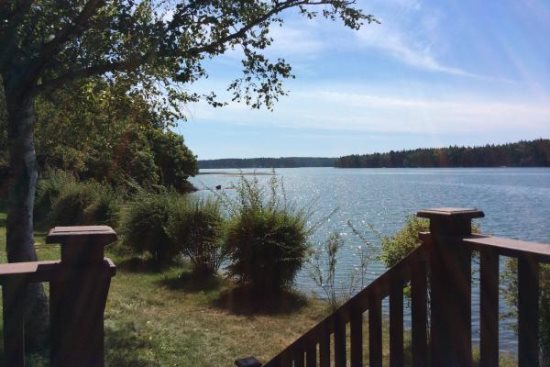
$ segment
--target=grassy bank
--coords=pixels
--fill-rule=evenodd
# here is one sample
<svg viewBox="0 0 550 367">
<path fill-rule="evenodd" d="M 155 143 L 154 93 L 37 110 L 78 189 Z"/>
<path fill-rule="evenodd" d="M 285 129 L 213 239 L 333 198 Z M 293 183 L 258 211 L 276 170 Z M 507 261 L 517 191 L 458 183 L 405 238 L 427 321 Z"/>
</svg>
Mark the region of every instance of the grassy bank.
<svg viewBox="0 0 550 367">
<path fill-rule="evenodd" d="M 149 263 L 136 258 L 121 255 L 110 249 L 108 255 L 117 263 L 117 275 L 113 278 L 105 314 L 106 346 L 107 365 L 119 367 L 196 366 L 232 366 L 235 359 L 252 355 L 265 362 L 278 353 L 328 314 L 328 307 L 324 302 L 295 294 L 288 294 L 280 301 L 258 310 L 253 308 L 258 302 L 235 292 L 226 279 L 212 278 L 200 281 L 192 277 L 190 270 L 181 265 L 169 267 L 162 271 L 154 271 Z M 36 236 L 38 256 L 42 260 L 59 259 L 59 246 L 44 245 L 44 232 L 38 232 Z M 5 214 L 0 212 L 0 261 L 5 262 Z M 387 363 L 388 343 L 388 332 L 386 324 L 384 330 L 384 355 Z M 43 358 L 34 356 L 28 366 L 45 366 Z M 501 361 L 502 366 L 514 366 L 512 359 L 506 358 Z"/>
<path fill-rule="evenodd" d="M 108 300 L 105 318 L 107 362 L 108 366 L 231 366 L 236 358 L 253 355 L 264 361 L 275 355 L 323 317 L 328 310 L 323 302 L 308 299 L 296 294 L 290 294 L 281 302 L 268 309 L 252 310 L 251 306 L 254 302 L 232 292 L 229 282 L 220 278 L 212 278 L 206 281 L 198 281 L 192 278 L 190 271 L 178 266 L 168 268 L 160 272 L 152 270 L 147 262 L 118 255 L 110 251 L 109 255 L 117 265 L 117 275 L 113 278 Z M 36 233 L 38 255 L 41 260 L 59 259 L 59 247 L 44 244 L 44 233 Z M 0 214 L 0 261 L 5 262 L 5 213 Z M 35 361 L 32 365 L 43 365 Z"/>
</svg>

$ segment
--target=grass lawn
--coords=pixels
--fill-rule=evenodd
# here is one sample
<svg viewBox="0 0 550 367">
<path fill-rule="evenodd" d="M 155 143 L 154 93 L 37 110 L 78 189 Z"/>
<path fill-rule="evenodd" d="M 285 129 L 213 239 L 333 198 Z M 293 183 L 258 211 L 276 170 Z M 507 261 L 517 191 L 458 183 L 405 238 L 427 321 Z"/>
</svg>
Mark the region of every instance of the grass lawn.
<svg viewBox="0 0 550 367">
<path fill-rule="evenodd" d="M 230 285 L 226 280 L 219 278 L 202 281 L 195 281 L 183 266 L 177 266 L 158 272 L 149 270 L 147 264 L 107 251 L 117 265 L 117 274 L 112 280 L 105 316 L 107 366 L 231 366 L 236 358 L 253 355 L 264 362 L 275 355 L 326 315 L 328 311 L 325 303 L 293 294 L 274 309 L 252 313 L 248 303 L 239 295 L 230 292 Z M 42 260 L 59 259 L 59 246 L 44 245 L 44 233 L 36 233 L 38 257 Z M 0 212 L 0 261 L 6 262 L 5 247 L 5 214 Z M 39 358 L 32 358 L 30 365 L 43 365 Z"/>
</svg>

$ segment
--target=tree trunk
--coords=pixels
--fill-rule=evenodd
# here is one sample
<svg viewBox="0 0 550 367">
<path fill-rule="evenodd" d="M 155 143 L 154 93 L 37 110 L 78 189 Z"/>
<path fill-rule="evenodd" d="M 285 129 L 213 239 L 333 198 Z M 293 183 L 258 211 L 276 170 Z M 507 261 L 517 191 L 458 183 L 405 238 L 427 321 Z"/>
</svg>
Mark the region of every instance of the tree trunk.
<svg viewBox="0 0 550 367">
<path fill-rule="evenodd" d="M 22 96 L 5 83 L 4 87 L 8 117 L 8 138 L 10 161 L 6 232 L 7 240 L 6 250 L 9 262 L 37 261 L 34 245 L 33 230 L 33 211 L 37 177 L 37 167 L 33 136 L 34 110 L 32 96 Z M 48 327 L 48 303 L 42 284 L 36 283 L 29 286 L 27 291 L 25 325 L 27 345 L 29 349 L 44 348 Z"/>
</svg>

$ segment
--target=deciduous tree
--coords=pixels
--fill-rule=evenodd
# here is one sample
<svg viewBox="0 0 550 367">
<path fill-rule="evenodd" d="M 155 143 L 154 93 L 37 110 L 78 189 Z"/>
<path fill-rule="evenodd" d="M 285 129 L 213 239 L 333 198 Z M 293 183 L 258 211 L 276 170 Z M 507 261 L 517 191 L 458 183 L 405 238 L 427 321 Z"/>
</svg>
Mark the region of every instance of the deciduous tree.
<svg viewBox="0 0 550 367">
<path fill-rule="evenodd" d="M 281 80 L 291 76 L 291 67 L 283 60 L 270 61 L 262 52 L 271 42 L 269 31 L 271 26 L 283 23 L 282 13 L 292 8 L 311 18 L 319 14 L 330 19 L 341 19 L 346 26 L 357 30 L 364 21 L 370 22 L 375 19 L 354 7 L 354 0 L 164 0 L 152 1 L 122 0 L 13 0 L 0 2 L 0 72 L 4 89 L 8 117 L 9 183 L 7 231 L 7 250 L 9 262 L 37 260 L 33 244 L 33 204 L 37 175 L 37 166 L 33 134 L 35 117 L 33 101 L 36 95 L 82 79 L 100 75 L 106 78 L 121 75 L 131 76 L 136 81 L 135 85 L 159 85 L 171 104 L 204 98 L 215 105 L 219 103 L 213 94 L 202 96 L 196 93 L 182 92 L 177 85 L 189 84 L 206 75 L 204 61 L 238 46 L 243 51 L 242 74 L 229 86 L 234 100 L 243 101 L 256 108 L 264 104 L 270 106 L 284 91 Z"/>
</svg>

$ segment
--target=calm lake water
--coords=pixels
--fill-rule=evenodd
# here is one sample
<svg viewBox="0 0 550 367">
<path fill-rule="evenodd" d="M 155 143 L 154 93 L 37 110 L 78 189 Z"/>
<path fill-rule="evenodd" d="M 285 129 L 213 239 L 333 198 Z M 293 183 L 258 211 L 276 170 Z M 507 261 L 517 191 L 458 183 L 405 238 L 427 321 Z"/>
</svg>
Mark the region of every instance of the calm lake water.
<svg viewBox="0 0 550 367">
<path fill-rule="evenodd" d="M 344 286 L 349 282 L 349 275 L 358 265 L 358 246 L 362 245 L 362 240 L 352 233 L 348 221 L 370 241 L 369 254 L 373 259 L 369 262 L 367 278 L 371 281 L 386 269 L 376 258 L 379 240 L 372 228 L 384 235 L 390 235 L 402 227 L 408 215 L 412 215 L 422 208 L 449 207 L 477 208 L 484 211 L 486 217 L 476 221 L 483 233 L 550 244 L 550 168 L 408 169 L 346 169 L 322 168 L 276 169 L 276 174 L 282 178 L 288 200 L 300 207 L 310 206 L 315 210 L 311 220 L 315 222 L 335 211 L 312 236 L 311 241 L 316 246 L 323 242 L 331 232 L 338 232 L 346 242 L 339 256 L 338 283 Z M 192 182 L 199 188 L 213 188 L 219 184 L 230 195 L 235 191 L 230 188 L 239 178 L 225 173 L 237 173 L 241 170 L 201 170 L 210 173 L 193 178 Z M 305 268 L 296 279 L 297 287 L 303 291 L 321 294 Z M 516 337 L 509 327 L 501 327 L 501 349 L 513 352 L 516 348 Z M 474 323 L 473 334 L 475 342 L 478 338 L 477 316 L 475 311 L 472 316 Z M 479 308 L 479 299 L 474 284 L 473 301 L 474 310 Z M 259 182 L 268 182 L 270 175 L 258 175 Z M 257 173 L 271 173 L 271 170 L 257 169 Z M 210 191 L 199 191 L 198 195 L 211 195 Z M 501 301 L 501 313 L 507 312 L 506 307 Z M 504 320 L 505 325 L 513 324 L 514 320 Z M 255 170 L 242 170 L 244 174 Z"/>
</svg>

